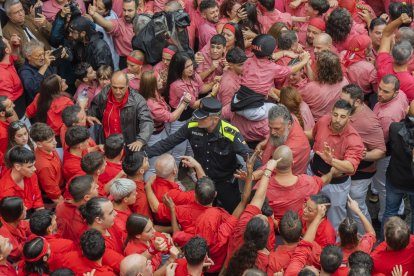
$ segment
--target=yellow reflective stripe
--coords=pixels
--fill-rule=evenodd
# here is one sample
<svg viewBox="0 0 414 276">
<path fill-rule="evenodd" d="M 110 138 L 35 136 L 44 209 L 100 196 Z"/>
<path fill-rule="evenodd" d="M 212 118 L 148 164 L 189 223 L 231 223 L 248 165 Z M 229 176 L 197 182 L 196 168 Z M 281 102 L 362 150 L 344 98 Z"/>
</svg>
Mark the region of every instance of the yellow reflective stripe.
<svg viewBox="0 0 414 276">
<path fill-rule="evenodd" d="M 198 122 L 194 121 L 193 121 L 188 124 L 188 128 L 191 128 L 198 127 Z"/>
<path fill-rule="evenodd" d="M 230 128 L 236 132 L 239 132 L 239 130 L 235 127 L 229 123 L 225 122 L 226 121 L 221 121 L 222 125 L 221 126 L 220 131 L 223 136 L 227 138 L 231 141 L 233 142 L 235 138 L 235 135 L 232 133 L 226 132 L 225 129 L 226 127 Z"/>
</svg>

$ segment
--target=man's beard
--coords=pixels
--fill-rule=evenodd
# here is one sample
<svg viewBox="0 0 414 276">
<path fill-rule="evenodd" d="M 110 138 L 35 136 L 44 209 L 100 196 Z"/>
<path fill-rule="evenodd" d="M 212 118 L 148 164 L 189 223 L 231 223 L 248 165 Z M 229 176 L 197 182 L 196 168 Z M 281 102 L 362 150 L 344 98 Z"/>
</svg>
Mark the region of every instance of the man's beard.
<svg viewBox="0 0 414 276">
<path fill-rule="evenodd" d="M 5 117 L 8 118 L 13 116 L 13 112 L 5 112 Z"/>
<path fill-rule="evenodd" d="M 276 136 L 270 135 L 270 142 L 273 146 L 278 147 L 282 145 L 286 142 L 289 133 L 289 129 L 288 131 L 287 127 L 284 134 L 280 136 Z"/>
</svg>

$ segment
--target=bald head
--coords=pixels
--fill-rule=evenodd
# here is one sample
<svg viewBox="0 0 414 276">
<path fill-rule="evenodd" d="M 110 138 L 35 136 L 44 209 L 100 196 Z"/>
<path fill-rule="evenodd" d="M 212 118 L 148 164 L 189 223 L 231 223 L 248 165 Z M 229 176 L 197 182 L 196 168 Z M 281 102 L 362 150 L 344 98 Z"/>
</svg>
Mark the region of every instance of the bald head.
<svg viewBox="0 0 414 276">
<path fill-rule="evenodd" d="M 125 73 L 121 71 L 117 71 L 112 75 L 111 80 L 111 90 L 115 100 L 119 102 L 122 101 L 126 93 L 128 86 L 128 79 L 126 73 Z"/>
<path fill-rule="evenodd" d="M 320 52 L 324 50 L 331 50 L 332 44 L 332 39 L 330 35 L 326 33 L 321 33 L 317 35 L 316 35 L 313 42 L 314 52 L 316 53 Z"/>
<path fill-rule="evenodd" d="M 182 5 L 177 1 L 171 1 L 166 4 L 165 3 L 164 11 L 167 12 L 172 12 L 177 11 L 183 9 Z"/>
<path fill-rule="evenodd" d="M 290 171 L 293 163 L 293 155 L 291 150 L 288 146 L 284 145 L 280 145 L 274 152 L 272 156 L 274 160 L 282 159 L 278 162 L 276 169 L 279 171 Z"/>
<path fill-rule="evenodd" d="M 174 174 L 176 169 L 176 165 L 175 160 L 173 156 L 169 154 L 164 154 L 160 156 L 159 156 L 155 163 L 155 171 L 157 176 L 161 178 L 167 178 Z"/>
<path fill-rule="evenodd" d="M 130 255 L 129 255 L 123 259 L 120 265 L 120 275 L 123 276 L 136 276 L 139 274 L 147 276 L 151 275 L 146 270 L 147 262 L 147 258 L 142 255 L 138 254 L 132 254 Z"/>
</svg>

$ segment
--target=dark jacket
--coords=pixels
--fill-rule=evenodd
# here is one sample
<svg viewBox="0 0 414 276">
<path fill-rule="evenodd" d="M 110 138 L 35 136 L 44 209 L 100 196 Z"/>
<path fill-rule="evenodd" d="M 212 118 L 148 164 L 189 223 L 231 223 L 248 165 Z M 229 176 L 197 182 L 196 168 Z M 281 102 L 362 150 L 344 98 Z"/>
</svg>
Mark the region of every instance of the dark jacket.
<svg viewBox="0 0 414 276">
<path fill-rule="evenodd" d="M 387 171 L 387 177 L 391 182 L 393 186 L 400 189 L 408 191 L 414 191 L 414 178 L 412 170 L 412 150 L 414 146 L 414 142 L 413 137 L 410 137 L 409 130 L 410 128 L 412 133 L 414 130 L 414 126 L 407 127 L 407 123 L 408 119 L 407 118 L 403 120 L 404 121 L 391 123 L 389 130 L 389 134 L 391 158 Z"/>
<path fill-rule="evenodd" d="M 139 140 L 146 144 L 153 132 L 153 122 L 146 101 L 136 90 L 129 88 L 129 95 L 128 100 L 124 107 L 122 108 L 120 116 L 121 122 L 121 126 L 126 145 Z M 108 94 L 110 90 L 110 86 L 106 86 L 93 100 L 91 105 L 88 111 L 88 115 L 97 117 L 101 122 L 102 120 L 108 98 Z"/>
<path fill-rule="evenodd" d="M 112 57 L 112 54 L 108 45 L 103 38 L 103 34 L 100 32 L 93 31 L 89 39 L 89 43 L 88 43 L 85 48 L 82 44 L 82 49 L 85 49 L 83 58 L 87 62 L 92 66 L 95 71 L 102 65 L 108 65 L 114 68 Z"/>
</svg>

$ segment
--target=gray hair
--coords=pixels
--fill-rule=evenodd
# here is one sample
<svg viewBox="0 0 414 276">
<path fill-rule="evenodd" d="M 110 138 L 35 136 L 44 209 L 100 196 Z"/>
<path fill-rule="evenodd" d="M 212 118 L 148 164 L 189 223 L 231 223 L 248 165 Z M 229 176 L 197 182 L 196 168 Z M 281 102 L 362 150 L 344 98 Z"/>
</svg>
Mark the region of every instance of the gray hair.
<svg viewBox="0 0 414 276">
<path fill-rule="evenodd" d="M 136 191 L 136 185 L 134 181 L 129 179 L 124 178 L 120 178 L 115 180 L 112 184 L 110 188 L 110 194 L 115 201 L 121 200 L 126 197 L 130 195 L 132 192 Z"/>
<path fill-rule="evenodd" d="M 173 156 L 169 154 L 164 154 L 160 156 L 159 156 L 157 160 L 155 162 L 155 171 L 157 176 L 161 178 L 168 178 L 173 172 L 176 167 L 176 165 L 175 160 Z"/>
<path fill-rule="evenodd" d="M 24 57 L 30 56 L 32 53 L 34 49 L 40 48 L 44 49 L 44 44 L 37 40 L 33 39 L 29 41 L 29 42 L 24 45 L 23 52 Z"/>
<path fill-rule="evenodd" d="M 401 27 L 398 31 L 400 35 L 399 37 L 399 41 L 403 41 L 405 40 L 409 42 L 414 49 L 414 30 L 409 27 Z"/>
<path fill-rule="evenodd" d="M 411 57 L 413 50 L 413 48 L 409 42 L 405 40 L 404 40 L 394 45 L 394 46 L 392 50 L 392 56 L 396 65 L 406 65 Z"/>
<path fill-rule="evenodd" d="M 7 15 L 9 15 L 10 9 L 12 6 L 19 4 L 20 4 L 22 3 L 18 0 L 6 0 L 4 4 L 4 8 L 6 12 Z"/>
<path fill-rule="evenodd" d="M 386 74 L 381 80 L 386 84 L 393 83 L 394 85 L 394 91 L 398 91 L 400 88 L 400 82 L 398 78 L 395 75 L 391 74 Z"/>
<path fill-rule="evenodd" d="M 282 118 L 285 124 L 292 123 L 293 121 L 293 119 L 290 112 L 287 108 L 287 107 L 282 104 L 275 104 L 269 111 L 268 116 L 268 120 L 271 121 L 272 121 L 278 118 Z"/>
</svg>

